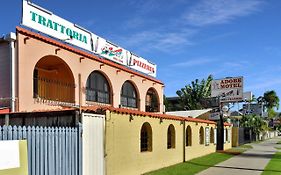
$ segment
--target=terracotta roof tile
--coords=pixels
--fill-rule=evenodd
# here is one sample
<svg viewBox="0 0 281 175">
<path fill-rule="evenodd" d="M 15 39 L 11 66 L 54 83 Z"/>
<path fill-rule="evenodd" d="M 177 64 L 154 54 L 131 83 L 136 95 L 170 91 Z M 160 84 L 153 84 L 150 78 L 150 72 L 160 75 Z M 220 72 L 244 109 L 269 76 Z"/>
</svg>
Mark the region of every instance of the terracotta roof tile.
<svg viewBox="0 0 281 175">
<path fill-rule="evenodd" d="M 1 109 L 0 111 L 0 114 L 19 114 L 34 113 L 40 113 L 53 112 L 68 111 L 72 111 L 77 110 L 77 108 L 65 107 L 61 107 L 63 108 L 49 109 L 34 110 L 32 111 L 23 111 L 11 112 L 10 110 L 5 112 L 1 113 Z"/>
<path fill-rule="evenodd" d="M 232 126 L 232 124 L 226 123 L 224 123 L 224 126 Z"/>
<path fill-rule="evenodd" d="M 4 108 L 0 109 L 0 114 L 6 114 L 10 113 L 10 108 Z"/>
<path fill-rule="evenodd" d="M 87 58 L 98 61 L 100 62 L 116 68 L 141 77 L 152 81 L 158 83 L 162 85 L 164 85 L 163 82 L 152 77 L 150 77 L 132 70 L 123 66 L 113 62 L 99 57 L 95 55 L 94 55 L 73 47 L 50 38 L 30 31 L 21 27 L 17 26 L 16 28 L 17 32 L 21 33 L 28 36 L 32 37 L 47 43 L 60 47 L 67 50 L 81 55 Z"/>
<path fill-rule="evenodd" d="M 217 123 L 209 120 L 206 120 L 189 117 L 182 117 L 170 115 L 164 114 L 155 113 L 138 111 L 139 110 L 135 110 L 123 108 L 116 108 L 109 106 L 85 106 L 80 109 L 85 112 L 95 112 L 101 110 L 99 111 L 104 111 L 108 110 L 112 112 L 127 114 L 137 115 L 142 116 L 146 116 L 154 118 L 164 119 L 175 120 L 193 122 L 206 123 L 211 124 L 215 124 Z"/>
</svg>

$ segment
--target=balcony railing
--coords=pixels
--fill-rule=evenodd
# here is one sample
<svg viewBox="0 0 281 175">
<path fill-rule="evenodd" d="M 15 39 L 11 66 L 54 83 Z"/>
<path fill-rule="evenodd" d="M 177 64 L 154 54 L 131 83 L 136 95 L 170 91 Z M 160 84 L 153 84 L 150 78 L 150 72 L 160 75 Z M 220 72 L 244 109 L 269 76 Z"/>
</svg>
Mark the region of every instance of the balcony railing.
<svg viewBox="0 0 281 175">
<path fill-rule="evenodd" d="M 37 77 L 35 78 L 34 79 L 34 98 L 38 98 L 55 101 L 65 102 L 70 103 L 74 103 L 75 101 L 75 84 L 67 82 L 64 82 L 60 80 L 50 79 L 43 77 Z"/>
</svg>

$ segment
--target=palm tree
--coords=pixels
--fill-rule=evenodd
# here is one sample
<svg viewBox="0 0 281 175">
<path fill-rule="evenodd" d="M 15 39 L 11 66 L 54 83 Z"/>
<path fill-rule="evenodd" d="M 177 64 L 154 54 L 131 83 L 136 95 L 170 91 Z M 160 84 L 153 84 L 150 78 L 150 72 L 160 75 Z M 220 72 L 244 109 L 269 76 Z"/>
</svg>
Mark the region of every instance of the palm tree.
<svg viewBox="0 0 281 175">
<path fill-rule="evenodd" d="M 180 99 L 180 103 L 182 107 L 183 110 L 189 110 L 202 109 L 203 107 L 201 103 L 201 100 L 204 98 L 210 97 L 211 93 L 211 81 L 213 80 L 213 76 L 211 75 L 209 75 L 207 79 L 202 79 L 200 82 L 197 78 L 196 80 L 191 82 L 192 83 L 185 86 L 185 87 L 180 90 L 179 90 L 176 92 Z"/>
<path fill-rule="evenodd" d="M 274 109 L 274 108 L 279 109 L 279 98 L 274 90 L 270 90 L 272 91 L 267 91 L 262 95 L 264 96 L 260 96 L 257 98 L 257 102 L 260 104 L 264 104 L 264 106 L 263 111 L 267 110 L 267 112 L 273 114 L 275 112 Z"/>
<path fill-rule="evenodd" d="M 272 91 L 266 91 L 263 96 L 265 102 L 265 106 L 267 109 L 271 109 L 275 107 L 277 110 L 279 107 L 279 98 L 274 90 L 270 90 Z"/>
</svg>

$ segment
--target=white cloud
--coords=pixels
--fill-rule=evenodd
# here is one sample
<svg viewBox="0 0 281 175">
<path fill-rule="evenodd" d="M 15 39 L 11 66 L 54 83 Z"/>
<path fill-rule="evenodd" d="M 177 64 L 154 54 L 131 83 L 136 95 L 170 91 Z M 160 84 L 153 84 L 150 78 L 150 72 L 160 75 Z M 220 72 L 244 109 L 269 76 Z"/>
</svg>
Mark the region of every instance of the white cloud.
<svg viewBox="0 0 281 175">
<path fill-rule="evenodd" d="M 204 58 L 200 58 L 196 59 L 193 59 L 183 62 L 176 63 L 171 65 L 173 67 L 188 67 L 197 66 L 206 65 L 208 63 L 214 62 L 218 61 L 216 59 Z"/>
<path fill-rule="evenodd" d="M 260 6 L 263 2 L 259 0 L 202 0 L 202 1 L 189 9 L 183 16 L 184 19 L 188 24 L 196 26 L 203 26 L 208 25 L 225 23 L 238 17 L 245 16 L 250 14 L 259 10 Z"/>
<path fill-rule="evenodd" d="M 192 45 L 192 42 L 188 39 L 193 36 L 196 31 L 188 30 L 184 30 L 172 32 L 166 32 L 150 30 L 146 30 L 148 31 L 144 31 L 127 36 L 123 36 L 123 37 L 116 36 L 116 39 L 120 41 L 122 43 L 127 46 L 133 47 L 137 46 L 140 50 L 149 50 L 154 49 L 159 50 L 165 52 L 171 52 L 171 50 L 176 51 L 188 45 Z"/>
<path fill-rule="evenodd" d="M 200 41 L 194 39 L 198 33 L 202 32 L 201 28 L 196 27 L 186 26 L 186 21 L 194 26 L 201 26 L 209 24 L 217 24 L 226 22 L 240 16 L 244 16 L 257 11 L 261 3 L 261 0 L 204 0 L 192 2 L 185 0 L 176 0 L 172 2 L 168 1 L 163 2 L 158 0 L 140 1 L 133 0 L 126 3 L 136 11 L 127 19 L 129 20 L 123 22 L 122 27 L 123 31 L 127 31 L 125 34 L 112 36 L 113 40 L 120 44 L 125 48 L 138 48 L 133 50 L 136 52 L 151 51 L 155 50 L 165 52 L 184 52 L 188 46 L 193 45 Z M 226 37 L 233 34 L 233 32 L 214 36 L 209 39 L 210 41 Z M 169 12 L 169 10 L 178 10 L 177 13 L 171 13 L 174 15 L 167 16 L 162 13 L 165 5 L 165 11 Z M 189 4 L 190 8 L 186 9 L 185 3 Z M 159 16 L 164 15 L 163 18 Z"/>
</svg>

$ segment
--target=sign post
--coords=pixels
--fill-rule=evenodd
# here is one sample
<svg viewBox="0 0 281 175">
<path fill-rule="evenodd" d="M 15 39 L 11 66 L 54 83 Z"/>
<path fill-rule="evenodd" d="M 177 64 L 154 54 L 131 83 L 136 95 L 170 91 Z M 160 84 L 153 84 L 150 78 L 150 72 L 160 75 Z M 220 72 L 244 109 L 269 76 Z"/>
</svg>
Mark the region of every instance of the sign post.
<svg viewBox="0 0 281 175">
<path fill-rule="evenodd" d="M 243 101 L 243 77 L 228 77 L 223 79 L 213 80 L 211 84 L 211 97 L 218 97 L 219 99 L 219 108 L 220 112 L 219 117 L 219 121 L 217 122 L 218 126 L 217 135 L 217 150 L 224 150 L 224 132 L 223 111 L 223 105 L 224 103 L 233 102 Z"/>
</svg>

